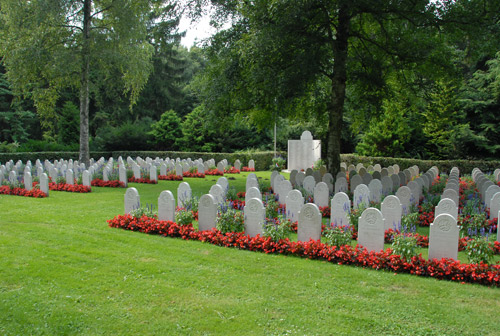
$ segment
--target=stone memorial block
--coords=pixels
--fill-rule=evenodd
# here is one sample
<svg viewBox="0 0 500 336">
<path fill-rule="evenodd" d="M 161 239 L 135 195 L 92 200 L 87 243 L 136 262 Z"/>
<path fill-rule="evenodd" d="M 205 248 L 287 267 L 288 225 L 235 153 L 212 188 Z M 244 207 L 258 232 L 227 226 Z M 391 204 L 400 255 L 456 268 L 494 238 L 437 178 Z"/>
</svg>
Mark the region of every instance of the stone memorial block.
<svg viewBox="0 0 500 336">
<path fill-rule="evenodd" d="M 155 165 L 151 165 L 149 173 L 150 177 L 149 177 L 151 181 L 158 181 L 157 168 Z"/>
<path fill-rule="evenodd" d="M 250 161 L 249 159 L 248 166 L 250 169 L 255 169 L 255 163 L 253 159 L 251 159 Z"/>
<path fill-rule="evenodd" d="M 164 163 L 163 162 L 160 166 L 160 175 L 163 176 L 167 175 L 167 165 Z"/>
<path fill-rule="evenodd" d="M 403 173 L 405 176 L 406 185 L 411 181 L 412 175 L 410 171 L 411 170 L 405 169 L 403 172 Z"/>
<path fill-rule="evenodd" d="M 328 185 L 324 182 L 320 182 L 318 183 L 317 183 L 314 189 L 314 204 L 315 204 L 319 207 L 327 207 L 329 203 L 329 192 Z"/>
<path fill-rule="evenodd" d="M 343 177 L 341 178 L 347 178 L 347 176 L 345 172 L 338 172 L 336 176 L 336 179 Z"/>
<path fill-rule="evenodd" d="M 229 188 L 229 182 L 227 178 L 225 177 L 219 177 L 216 184 L 220 185 L 224 193 L 224 198 Z"/>
<path fill-rule="evenodd" d="M 373 168 L 374 171 L 381 172 L 382 169 L 381 165 L 377 163 L 377 164 L 374 165 Z"/>
<path fill-rule="evenodd" d="M 309 195 L 313 195 L 315 186 L 316 186 L 316 182 L 313 176 L 306 176 L 303 182 L 303 187 L 305 190 Z"/>
<path fill-rule="evenodd" d="M 312 176 L 314 172 L 312 168 L 307 168 L 305 171 L 306 176 Z"/>
<path fill-rule="evenodd" d="M 189 184 L 186 182 L 181 182 L 178 187 L 177 190 L 177 203 L 178 207 L 182 208 L 186 208 L 187 205 L 190 201 L 192 197 L 192 191 Z"/>
<path fill-rule="evenodd" d="M 358 171 L 358 174 L 362 176 L 362 177 L 367 173 L 367 169 L 364 167 L 360 167 Z"/>
<path fill-rule="evenodd" d="M 384 220 L 384 229 L 387 230 L 389 229 L 398 230 L 400 229 L 402 214 L 402 206 L 398 197 L 393 195 L 388 195 L 384 200 L 381 205 L 381 210 Z"/>
<path fill-rule="evenodd" d="M 378 171 L 374 171 L 372 175 L 372 178 L 375 179 L 381 180 L 382 176 L 380 172 Z"/>
<path fill-rule="evenodd" d="M 396 195 L 398 197 L 403 208 L 403 215 L 405 215 L 409 214 L 410 210 L 411 199 L 412 197 L 411 190 L 406 186 L 402 186 L 397 190 Z"/>
<path fill-rule="evenodd" d="M 401 172 L 397 174 L 399 177 L 400 181 L 400 185 L 402 186 L 406 186 L 408 181 L 407 178 L 407 176 L 402 172 Z"/>
<path fill-rule="evenodd" d="M 407 186 L 410 190 L 411 194 L 412 195 L 410 200 L 412 204 L 418 206 L 419 204 L 420 199 L 421 191 L 420 185 L 415 181 L 410 181 Z"/>
<path fill-rule="evenodd" d="M 271 188 L 272 188 L 274 193 L 276 193 L 277 186 L 276 188 L 275 184 L 275 180 L 278 175 L 280 175 L 278 171 L 274 170 L 275 171 L 272 171 L 270 178 L 270 182 Z"/>
<path fill-rule="evenodd" d="M 199 215 L 198 216 L 199 220 L 198 221 L 199 231 L 211 230 L 216 227 L 217 211 L 218 205 L 215 199 L 211 194 L 205 194 L 200 197 L 198 205 L 198 211 Z"/>
<path fill-rule="evenodd" d="M 44 174 L 44 171 L 42 167 L 38 167 L 36 171 L 37 171 L 37 175 L 36 176 L 40 177 L 43 172 Z"/>
<path fill-rule="evenodd" d="M 500 212 L 499 210 L 497 217 L 498 215 L 497 228 L 500 228 Z M 497 229 L 497 237 L 496 241 L 500 242 L 500 230 Z"/>
<path fill-rule="evenodd" d="M 109 174 L 110 172 L 108 167 L 104 167 L 103 170 L 103 181 L 109 181 Z"/>
<path fill-rule="evenodd" d="M 31 190 L 33 188 L 32 181 L 32 176 L 30 172 L 28 171 L 24 173 L 24 185 L 26 190 Z"/>
<path fill-rule="evenodd" d="M 288 159 L 287 157 L 288 169 L 290 171 L 294 169 L 299 170 L 309 168 L 307 167 L 312 167 L 315 162 L 321 159 L 321 144 L 320 140 L 313 140 L 312 134 L 308 131 L 304 131 L 301 136 L 300 140 L 288 140 Z"/>
<path fill-rule="evenodd" d="M 250 172 L 249 174 L 248 172 L 247 179 L 250 178 L 255 178 L 253 179 L 258 180 L 258 178 L 256 174 L 252 172 Z"/>
<path fill-rule="evenodd" d="M 346 163 L 345 162 L 341 162 L 340 165 L 340 167 L 346 169 L 347 167 Z"/>
<path fill-rule="evenodd" d="M 266 210 L 261 200 L 257 198 L 251 198 L 246 204 L 244 208 L 244 220 L 245 234 L 249 235 L 250 237 L 254 237 L 258 235 L 262 235 L 263 230 L 263 226 L 265 223 Z"/>
<path fill-rule="evenodd" d="M 438 215 L 430 225 L 429 238 L 429 260 L 435 258 L 439 260 L 442 258 L 451 258 L 457 260 L 458 254 L 459 230 L 456 219 L 451 215 L 444 213 L 445 214 Z"/>
<path fill-rule="evenodd" d="M 333 176 L 329 173 L 325 173 L 322 178 L 322 182 L 325 182 L 327 185 L 329 189 L 329 193 L 332 193 L 334 190 L 334 181 Z"/>
<path fill-rule="evenodd" d="M 314 171 L 312 176 L 313 176 L 317 184 L 318 183 L 322 181 L 322 176 L 320 172 L 321 171 L 316 170 Z"/>
<path fill-rule="evenodd" d="M 140 208 L 140 197 L 138 192 L 136 188 L 131 187 L 127 189 L 125 194 L 124 197 L 125 210 L 125 214 L 129 214 L 132 211 L 136 209 Z"/>
<path fill-rule="evenodd" d="M 120 166 L 118 170 L 119 170 L 119 179 L 124 185 L 126 188 L 128 185 L 127 172 L 124 166 Z"/>
<path fill-rule="evenodd" d="M 48 196 L 49 194 L 49 179 L 46 173 L 42 173 L 42 174 L 40 177 L 40 190 L 43 192 Z"/>
<path fill-rule="evenodd" d="M 337 227 L 350 226 L 349 214 L 350 214 L 351 203 L 347 194 L 343 192 L 340 192 L 335 194 L 331 201 L 331 210 L 330 225 Z"/>
<path fill-rule="evenodd" d="M 16 171 L 13 170 L 9 172 L 9 183 L 15 185 L 17 185 L 18 182 L 17 175 Z"/>
<path fill-rule="evenodd" d="M 389 176 L 389 172 L 387 168 L 383 168 L 383 170 L 382 168 L 380 172 L 381 176 L 381 177 L 388 176 Z"/>
<path fill-rule="evenodd" d="M 176 204 L 175 199 L 172 192 L 168 190 L 163 190 L 160 194 L 158 198 L 158 220 L 170 221 L 175 222 L 175 218 Z"/>
<path fill-rule="evenodd" d="M 388 166 L 390 167 L 387 167 L 388 176 L 391 176 L 395 174 L 394 168 L 392 166 Z"/>
<path fill-rule="evenodd" d="M 82 174 L 82 184 L 85 186 L 91 187 L 91 179 L 90 172 L 88 170 L 84 170 Z"/>
<path fill-rule="evenodd" d="M 438 204 L 435 209 L 435 218 L 440 215 L 443 214 L 447 214 L 451 215 L 456 221 L 458 217 L 458 208 L 456 204 L 453 200 L 446 198 L 442 198 Z"/>
<path fill-rule="evenodd" d="M 251 187 L 246 191 L 245 196 L 245 203 L 252 198 L 257 198 L 261 200 L 262 200 L 262 195 L 260 191 L 257 187 Z"/>
<path fill-rule="evenodd" d="M 225 202 L 225 194 L 221 186 L 222 185 L 216 184 L 214 186 L 213 184 L 209 191 L 209 194 L 213 196 L 217 204 L 221 204 Z"/>
<path fill-rule="evenodd" d="M 334 192 L 335 194 L 341 192 L 347 193 L 348 189 L 348 185 L 347 181 L 345 177 L 341 177 L 337 179 L 335 183 Z"/>
<path fill-rule="evenodd" d="M 500 190 L 499 192 L 495 193 L 491 199 L 490 200 L 490 215 L 489 219 L 492 220 L 497 217 L 499 210 L 500 212 Z"/>
<path fill-rule="evenodd" d="M 237 159 L 234 163 L 234 168 L 238 170 L 239 171 L 241 171 L 241 163 L 239 159 Z"/>
<path fill-rule="evenodd" d="M 382 198 L 382 193 L 383 187 L 381 181 L 377 179 L 373 179 L 368 185 L 368 186 L 370 193 L 370 201 L 377 203 L 380 203 Z"/>
<path fill-rule="evenodd" d="M 135 179 L 140 179 L 141 177 L 141 169 L 139 165 L 135 164 L 133 164 L 132 167 L 133 174 Z"/>
<path fill-rule="evenodd" d="M 176 176 L 183 176 L 183 169 L 182 164 L 178 163 L 177 163 L 176 162 L 175 167 Z"/>
<path fill-rule="evenodd" d="M 357 172 L 361 171 L 359 170 L 365 167 L 364 166 L 362 163 L 358 163 L 356 166 L 356 168 L 355 168 Z"/>
<path fill-rule="evenodd" d="M 397 174 L 400 172 L 400 168 L 399 165 L 395 164 L 393 165 L 394 173 Z"/>
<path fill-rule="evenodd" d="M 71 184 L 71 185 L 75 184 L 73 170 L 71 169 L 67 169 L 66 174 L 66 184 Z"/>
<path fill-rule="evenodd" d="M 358 232 L 358 244 L 367 249 L 368 252 L 378 252 L 384 249 L 384 219 L 382 213 L 378 209 L 374 208 L 367 208 L 362 214 L 359 219 Z"/>
<path fill-rule="evenodd" d="M 353 194 L 357 186 L 363 183 L 363 180 L 361 176 L 359 175 L 355 175 L 350 178 L 350 190 Z M 355 205 L 355 202 L 354 203 Z"/>
<path fill-rule="evenodd" d="M 316 241 L 321 239 L 321 225 L 322 217 L 321 213 L 316 205 L 312 203 L 306 203 L 302 208 L 299 214 L 298 228 L 297 231 L 298 237 L 298 241 L 306 242 L 312 239 Z"/>
<path fill-rule="evenodd" d="M 293 223 L 298 221 L 299 219 L 299 214 L 304 204 L 304 198 L 299 190 L 294 189 L 290 191 L 287 195 L 285 199 L 286 209 L 286 218 L 290 220 Z"/>
<path fill-rule="evenodd" d="M 366 208 L 370 206 L 370 191 L 368 187 L 364 184 L 359 184 L 354 191 L 353 196 L 353 209 L 357 209 L 362 205 L 360 204 L 364 204 L 365 209 Z"/>
<path fill-rule="evenodd" d="M 224 173 L 224 171 L 225 167 L 224 162 L 222 162 L 222 161 L 218 163 L 216 167 L 217 167 L 217 170 L 223 173 Z"/>
</svg>

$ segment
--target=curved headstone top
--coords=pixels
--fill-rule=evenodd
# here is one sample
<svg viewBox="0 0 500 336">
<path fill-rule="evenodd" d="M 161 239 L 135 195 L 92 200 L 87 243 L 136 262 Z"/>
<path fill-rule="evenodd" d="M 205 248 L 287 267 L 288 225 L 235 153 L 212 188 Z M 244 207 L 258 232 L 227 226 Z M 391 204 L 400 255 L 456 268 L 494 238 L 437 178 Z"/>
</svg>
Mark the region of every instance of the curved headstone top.
<svg viewBox="0 0 500 336">
<path fill-rule="evenodd" d="M 310 131 L 304 131 L 302 134 L 300 139 L 303 140 L 313 140 L 313 139 L 312 135 Z"/>
</svg>

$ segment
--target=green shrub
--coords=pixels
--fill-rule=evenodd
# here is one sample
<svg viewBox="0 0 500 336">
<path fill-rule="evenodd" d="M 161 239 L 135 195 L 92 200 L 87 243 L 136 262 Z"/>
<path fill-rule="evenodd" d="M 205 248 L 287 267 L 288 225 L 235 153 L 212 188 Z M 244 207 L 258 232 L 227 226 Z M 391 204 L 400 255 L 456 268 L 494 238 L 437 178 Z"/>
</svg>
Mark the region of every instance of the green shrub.
<svg viewBox="0 0 500 336">
<path fill-rule="evenodd" d="M 352 232 L 351 227 L 346 225 L 347 226 L 336 226 L 328 228 L 324 234 L 325 239 L 327 244 L 331 246 L 335 246 L 340 247 L 345 245 L 349 245 L 352 239 Z"/>
<path fill-rule="evenodd" d="M 190 210 L 186 210 L 182 209 L 178 211 L 177 212 L 175 216 L 175 221 L 178 225 L 182 226 L 187 225 L 192 223 L 194 219 L 193 214 Z"/>
<path fill-rule="evenodd" d="M 402 259 L 409 261 L 412 257 L 417 256 L 417 239 L 413 235 L 406 233 L 400 233 L 402 234 L 397 234 L 393 236 L 393 241 L 392 246 L 393 254 L 400 255 Z"/>
<path fill-rule="evenodd" d="M 216 228 L 223 233 L 234 232 L 244 232 L 244 214 L 241 212 L 226 206 L 221 208 L 223 209 L 219 212 L 216 223 Z"/>
<path fill-rule="evenodd" d="M 488 264 L 490 263 L 494 255 L 494 252 L 490 242 L 488 240 L 487 236 L 480 236 L 473 238 L 467 242 L 466 253 L 470 263 L 478 263 L 482 262 Z"/>
<path fill-rule="evenodd" d="M 277 242 L 283 239 L 289 238 L 292 232 L 291 227 L 291 222 L 287 219 L 280 215 L 275 218 L 268 218 L 263 228 L 263 237 L 270 237 L 272 241 Z"/>
</svg>

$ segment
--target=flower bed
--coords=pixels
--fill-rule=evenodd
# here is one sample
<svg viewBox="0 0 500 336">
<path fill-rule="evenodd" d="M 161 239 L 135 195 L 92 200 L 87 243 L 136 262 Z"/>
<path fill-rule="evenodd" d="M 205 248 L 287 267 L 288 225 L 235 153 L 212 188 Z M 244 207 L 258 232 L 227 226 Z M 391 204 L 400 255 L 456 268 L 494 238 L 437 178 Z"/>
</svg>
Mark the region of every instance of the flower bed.
<svg viewBox="0 0 500 336">
<path fill-rule="evenodd" d="M 102 187 L 108 187 L 117 188 L 119 187 L 124 188 L 125 186 L 126 185 L 122 182 L 118 180 L 108 181 L 104 181 L 100 179 L 95 179 L 91 181 L 91 186 Z"/>
<path fill-rule="evenodd" d="M 255 172 L 255 169 L 253 168 L 246 167 L 242 167 L 241 170 L 243 172 Z"/>
<path fill-rule="evenodd" d="M 222 172 L 217 169 L 210 169 L 212 170 L 207 170 L 205 173 L 205 175 L 222 176 L 224 175 L 223 172 Z"/>
<path fill-rule="evenodd" d="M 9 195 L 23 196 L 26 197 L 43 198 L 47 197 L 47 194 L 46 194 L 39 189 L 34 188 L 30 190 L 27 190 L 23 188 L 10 188 L 10 187 L 6 185 L 4 186 L 0 186 L 0 194 Z"/>
<path fill-rule="evenodd" d="M 134 177 L 130 177 L 128 180 L 128 182 L 137 183 L 152 184 L 156 184 L 159 182 L 155 180 L 151 180 L 148 178 L 141 178 L 137 179 Z"/>
<path fill-rule="evenodd" d="M 224 172 L 226 174 L 240 174 L 240 170 L 237 169 L 233 167 L 232 166 L 229 170 L 225 169 Z"/>
<path fill-rule="evenodd" d="M 183 177 L 196 178 L 205 178 L 205 174 L 200 173 L 196 172 L 184 172 L 183 175 Z"/>
<path fill-rule="evenodd" d="M 179 181 L 182 181 L 183 179 L 183 177 L 175 174 L 169 174 L 167 175 L 159 175 L 158 178 L 160 180 Z"/>
<path fill-rule="evenodd" d="M 338 247 L 311 240 L 307 242 L 292 242 L 288 238 L 275 243 L 269 238 L 265 238 L 258 236 L 252 238 L 242 233 L 233 232 L 224 234 L 215 229 L 208 231 L 196 231 L 191 224 L 182 226 L 170 221 L 161 221 L 155 218 L 144 216 L 137 218 L 130 215 L 119 215 L 107 221 L 110 227 L 119 228 L 151 234 L 156 234 L 171 237 L 179 237 L 186 240 L 196 240 L 220 246 L 239 248 L 245 250 L 291 255 L 313 259 L 325 260 L 333 263 L 360 266 L 380 270 L 385 270 L 396 273 L 404 273 L 462 282 L 466 282 L 492 286 L 500 286 L 500 265 L 474 264 L 465 264 L 452 259 L 426 260 L 419 256 L 407 261 L 403 259 L 398 255 L 394 255 L 390 248 L 380 252 L 369 252 L 359 246 L 353 247 L 347 245 Z"/>
<path fill-rule="evenodd" d="M 73 184 L 59 183 L 49 182 L 49 190 L 58 191 L 62 191 L 80 193 L 90 193 L 91 191 L 91 187 L 77 184 Z"/>
</svg>

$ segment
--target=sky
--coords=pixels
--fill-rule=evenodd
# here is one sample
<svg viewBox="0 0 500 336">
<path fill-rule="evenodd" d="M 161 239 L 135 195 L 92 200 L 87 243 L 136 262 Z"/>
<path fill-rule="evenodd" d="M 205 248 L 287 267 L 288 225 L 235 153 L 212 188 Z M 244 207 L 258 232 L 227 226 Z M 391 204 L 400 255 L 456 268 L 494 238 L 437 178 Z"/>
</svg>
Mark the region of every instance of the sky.
<svg viewBox="0 0 500 336">
<path fill-rule="evenodd" d="M 184 46 L 188 48 L 192 47 L 196 41 L 200 41 L 212 35 L 216 32 L 216 29 L 210 26 L 210 16 L 206 15 L 196 22 L 191 23 L 191 19 L 184 16 L 182 16 L 179 26 L 179 31 L 186 31 L 186 36 L 182 38 L 181 43 Z"/>
</svg>

